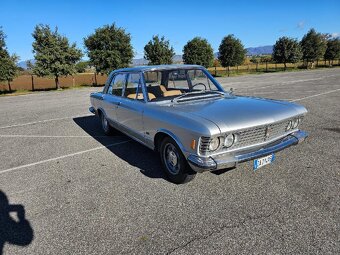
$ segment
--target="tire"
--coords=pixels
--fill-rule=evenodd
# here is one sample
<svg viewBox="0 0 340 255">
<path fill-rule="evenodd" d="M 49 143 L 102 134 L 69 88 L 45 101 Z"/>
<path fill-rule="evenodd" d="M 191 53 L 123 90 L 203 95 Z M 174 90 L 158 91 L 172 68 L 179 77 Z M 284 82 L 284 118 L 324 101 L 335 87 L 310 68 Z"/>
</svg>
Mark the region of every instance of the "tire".
<svg viewBox="0 0 340 255">
<path fill-rule="evenodd" d="M 179 184 L 185 183 L 191 181 L 197 175 L 194 171 L 190 169 L 187 162 L 180 149 L 174 140 L 167 136 L 162 142 L 160 148 L 160 156 L 164 171 L 169 180 L 174 183 Z"/>
<path fill-rule="evenodd" d="M 99 115 L 101 123 L 102 128 L 105 134 L 106 135 L 110 136 L 111 135 L 114 133 L 114 129 L 113 128 L 109 123 L 104 113 L 101 112 Z"/>
</svg>

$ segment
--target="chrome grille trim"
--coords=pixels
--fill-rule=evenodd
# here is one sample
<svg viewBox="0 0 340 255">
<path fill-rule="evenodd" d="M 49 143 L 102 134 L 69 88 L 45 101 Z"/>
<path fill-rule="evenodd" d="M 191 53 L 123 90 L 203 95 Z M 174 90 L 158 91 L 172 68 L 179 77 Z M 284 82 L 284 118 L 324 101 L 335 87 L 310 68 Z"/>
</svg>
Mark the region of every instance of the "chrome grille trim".
<svg viewBox="0 0 340 255">
<path fill-rule="evenodd" d="M 243 130 L 237 132 L 238 136 L 238 140 L 234 146 L 231 147 L 233 148 L 238 148 L 246 146 L 264 142 L 268 140 L 271 140 L 277 137 L 279 137 L 287 133 L 286 128 L 288 126 L 289 120 L 285 120 L 287 121 L 282 121 L 280 122 L 267 125 Z"/>
</svg>

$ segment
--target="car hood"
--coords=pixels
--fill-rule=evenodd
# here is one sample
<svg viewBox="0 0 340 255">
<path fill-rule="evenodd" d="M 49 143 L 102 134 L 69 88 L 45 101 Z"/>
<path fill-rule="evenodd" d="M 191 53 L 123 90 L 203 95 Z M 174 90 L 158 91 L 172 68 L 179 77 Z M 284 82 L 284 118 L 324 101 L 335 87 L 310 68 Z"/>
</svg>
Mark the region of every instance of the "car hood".
<svg viewBox="0 0 340 255">
<path fill-rule="evenodd" d="M 221 99 L 196 102 L 195 103 L 191 102 L 182 103 L 173 105 L 174 110 L 197 116 L 214 122 L 219 128 L 221 132 L 225 132 L 274 123 L 289 118 L 306 113 L 307 111 L 304 107 L 297 104 L 284 101 L 260 98 L 248 97 L 234 96 L 232 97 L 228 97 Z"/>
</svg>

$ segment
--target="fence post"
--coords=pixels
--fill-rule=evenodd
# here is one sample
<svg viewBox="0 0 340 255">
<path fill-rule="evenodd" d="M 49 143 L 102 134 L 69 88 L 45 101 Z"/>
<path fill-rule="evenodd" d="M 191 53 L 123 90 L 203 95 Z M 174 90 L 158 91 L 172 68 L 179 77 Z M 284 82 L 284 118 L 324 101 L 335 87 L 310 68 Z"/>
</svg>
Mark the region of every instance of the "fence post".
<svg viewBox="0 0 340 255">
<path fill-rule="evenodd" d="M 31 81 L 32 91 L 36 90 L 35 89 L 34 86 L 34 78 L 32 74 L 31 76 Z"/>
</svg>

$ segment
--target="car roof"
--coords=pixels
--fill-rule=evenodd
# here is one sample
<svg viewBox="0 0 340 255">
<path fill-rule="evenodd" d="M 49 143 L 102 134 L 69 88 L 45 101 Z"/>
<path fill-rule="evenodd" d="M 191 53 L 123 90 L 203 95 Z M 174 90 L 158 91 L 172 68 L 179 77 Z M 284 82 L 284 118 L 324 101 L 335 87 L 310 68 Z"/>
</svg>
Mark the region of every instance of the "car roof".
<svg viewBox="0 0 340 255">
<path fill-rule="evenodd" d="M 142 66 L 138 66 L 126 68 L 118 69 L 113 71 L 114 73 L 117 72 L 133 72 L 148 71 L 167 70 L 188 69 L 194 69 L 203 68 L 202 66 L 198 65 L 191 65 L 179 64 L 175 64 L 173 65 L 158 65 Z"/>
</svg>

